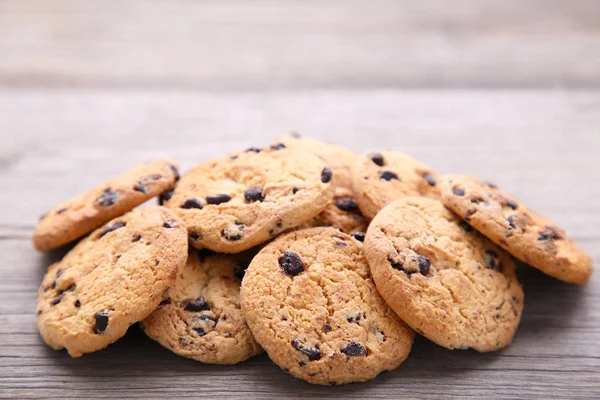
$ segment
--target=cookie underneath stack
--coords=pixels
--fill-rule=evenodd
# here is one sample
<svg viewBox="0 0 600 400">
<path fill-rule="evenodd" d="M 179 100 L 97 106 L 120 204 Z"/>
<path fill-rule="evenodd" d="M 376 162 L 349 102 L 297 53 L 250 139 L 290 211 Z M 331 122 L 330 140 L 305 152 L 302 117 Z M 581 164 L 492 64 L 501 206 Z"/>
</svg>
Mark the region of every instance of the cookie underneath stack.
<svg viewBox="0 0 600 400">
<path fill-rule="evenodd" d="M 445 348 L 495 351 L 510 344 L 518 328 L 525 303 L 511 255 L 564 282 L 583 285 L 593 272 L 591 258 L 566 236 L 565 232 L 500 190 L 469 176 L 441 175 L 417 160 L 395 151 L 372 151 L 360 156 L 343 147 L 295 137 L 285 137 L 264 148 L 252 148 L 199 164 L 180 177 L 176 162 L 166 159 L 148 162 L 57 207 L 43 217 L 33 234 L 34 247 L 43 252 L 83 238 L 61 261 L 49 267 L 40 288 L 36 312 L 38 329 L 44 341 L 54 349 L 66 349 L 73 358 L 102 349 L 123 336 L 136 321 L 147 335 L 176 354 L 206 363 L 235 364 L 264 352 L 287 373 L 314 384 L 333 385 L 370 380 L 383 371 L 397 369 L 409 355 L 415 331 Z M 133 208 L 158 195 L 160 206 Z"/>
</svg>

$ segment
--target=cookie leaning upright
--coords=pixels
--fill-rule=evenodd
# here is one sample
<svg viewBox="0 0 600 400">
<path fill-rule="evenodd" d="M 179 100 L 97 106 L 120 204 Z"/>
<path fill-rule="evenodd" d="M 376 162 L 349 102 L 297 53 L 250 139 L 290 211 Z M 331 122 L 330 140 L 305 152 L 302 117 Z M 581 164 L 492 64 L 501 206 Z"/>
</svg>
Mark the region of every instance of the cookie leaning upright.
<svg viewBox="0 0 600 400">
<path fill-rule="evenodd" d="M 39 251 L 47 251 L 60 247 L 81 237 L 116 217 L 122 215 L 135 207 L 173 187 L 179 176 L 177 165 L 174 161 L 167 159 L 160 159 L 139 165 L 122 175 L 98 186 L 86 193 L 78 196 L 69 201 L 58 206 L 44 215 L 33 233 L 33 244 Z"/>
<path fill-rule="evenodd" d="M 411 348 L 414 334 L 383 301 L 371 279 L 361 243 L 350 236 L 332 228 L 309 228 L 282 235 L 263 248 L 250 264 L 242 283 L 242 309 L 255 338 L 268 353 L 271 359 L 285 371 L 308 382 L 323 385 L 335 385 L 372 379 L 382 371 L 396 369 L 406 358 Z"/>
<path fill-rule="evenodd" d="M 186 266 L 180 273 L 174 286 L 167 290 L 159 307 L 140 324 L 147 336 L 157 341 L 166 348 L 179 355 L 207 363 L 218 364 L 233 364 L 241 362 L 262 352 L 245 321 L 240 307 L 240 283 L 252 254 L 224 255 L 191 249 Z"/>
<path fill-rule="evenodd" d="M 457 175 L 444 175 L 441 180 L 442 200 L 446 206 L 464 218 L 476 229 L 516 257 L 547 274 L 565 282 L 581 285 L 587 282 L 593 271 L 593 263 L 590 256 L 567 237 L 566 233 L 545 218 L 527 208 L 521 203 L 491 184 L 485 184 L 473 177 Z"/>
<path fill-rule="evenodd" d="M 515 274 L 515 265 L 509 255 L 475 231 L 466 223 L 436 200 L 422 197 L 410 197 L 390 203 L 376 216 L 369 227 L 365 240 L 365 253 L 377 288 L 385 300 L 404 321 L 422 335 L 444 347 L 451 349 L 461 349 L 472 348 L 480 352 L 495 351 L 510 344 L 519 324 L 522 313 L 524 294 Z"/>
<path fill-rule="evenodd" d="M 185 264 L 187 257 L 187 234 L 182 222 L 174 213 L 162 207 L 155 206 L 135 210 L 112 221 L 92 233 L 78 244 L 59 262 L 49 267 L 41 285 L 37 305 L 37 327 L 44 341 L 55 350 L 66 348 L 71 356 L 75 357 L 104 348 L 124 335 L 130 325 L 147 317 L 160 303 L 163 292 L 174 283 L 177 273 Z"/>
<path fill-rule="evenodd" d="M 361 156 L 353 168 L 352 175 L 354 195 L 359 208 L 366 217 L 371 219 L 384 207 L 389 203 L 407 196 L 421 196 L 435 198 L 439 198 L 438 179 L 439 175 L 426 165 L 400 152 L 388 151 L 380 152 L 371 152 Z"/>
<path fill-rule="evenodd" d="M 223 253 L 238 253 L 273 238 L 284 230 L 295 227 L 309 220 L 321 212 L 333 196 L 332 171 L 323 161 L 310 152 L 278 146 L 264 149 L 253 148 L 219 159 L 203 162 L 183 175 L 171 197 L 164 204 L 178 214 L 183 220 L 189 232 L 190 243 L 196 248 L 204 248 Z"/>
</svg>

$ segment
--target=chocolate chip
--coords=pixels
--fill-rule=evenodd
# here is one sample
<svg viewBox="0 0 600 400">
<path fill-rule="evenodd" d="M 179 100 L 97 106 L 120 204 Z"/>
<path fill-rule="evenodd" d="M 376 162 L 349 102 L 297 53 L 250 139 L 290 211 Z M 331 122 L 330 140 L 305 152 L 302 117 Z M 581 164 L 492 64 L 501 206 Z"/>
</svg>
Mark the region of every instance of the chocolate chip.
<svg viewBox="0 0 600 400">
<path fill-rule="evenodd" d="M 341 352 L 349 356 L 366 356 L 367 354 L 367 349 L 362 345 L 354 341 L 350 341 L 345 347 L 341 349 Z"/>
<path fill-rule="evenodd" d="M 350 234 L 352 235 L 351 236 L 357 240 L 361 242 L 364 242 L 365 237 L 365 233 L 363 232 L 354 232 Z"/>
<path fill-rule="evenodd" d="M 205 298 L 201 296 L 198 299 L 188 302 L 184 308 L 185 311 L 196 312 L 207 310 L 210 310 L 210 307 L 208 303 Z"/>
<path fill-rule="evenodd" d="M 178 168 L 172 164 L 169 164 L 169 166 L 172 171 L 174 175 L 174 178 L 175 182 L 179 181 L 180 177 L 180 174 Z"/>
<path fill-rule="evenodd" d="M 170 200 L 173 194 L 175 189 L 174 188 L 167 190 L 159 195 L 159 205 L 163 205 L 166 201 Z"/>
<path fill-rule="evenodd" d="M 341 241 L 335 241 L 334 243 L 335 245 L 344 247 L 348 245 L 345 242 Z"/>
<path fill-rule="evenodd" d="M 67 211 L 68 208 L 62 208 L 56 211 L 57 216 L 58 215 L 59 215 Z"/>
<path fill-rule="evenodd" d="M 545 225 L 544 227 L 547 232 L 552 236 L 552 239 L 559 240 L 563 239 L 563 236 L 561 235 L 556 227 Z"/>
<path fill-rule="evenodd" d="M 515 215 L 510 215 L 507 219 L 508 222 L 510 227 L 511 228 L 515 229 L 516 228 L 515 219 L 518 217 Z"/>
<path fill-rule="evenodd" d="M 326 324 L 325 326 L 324 324 L 323 331 L 326 333 L 331 331 L 332 329 L 332 327 L 328 324 Z"/>
<path fill-rule="evenodd" d="M 380 340 L 384 342 L 386 341 L 387 337 L 383 331 L 377 328 L 375 331 L 375 336 Z"/>
<path fill-rule="evenodd" d="M 493 189 L 498 189 L 498 186 L 497 185 L 493 183 L 488 181 L 484 181 L 483 184 Z"/>
<path fill-rule="evenodd" d="M 203 208 L 202 204 L 200 200 L 196 198 L 190 198 L 185 201 L 180 207 L 180 208 L 187 209 L 201 209 Z"/>
<path fill-rule="evenodd" d="M 419 271 L 422 275 L 426 275 L 429 273 L 430 269 L 430 262 L 426 257 L 419 255 L 417 258 L 417 262 L 419 267 Z"/>
<path fill-rule="evenodd" d="M 543 232 L 538 238 L 537 240 L 540 241 L 544 241 L 548 240 L 553 239 L 553 235 L 551 233 L 547 232 Z"/>
<path fill-rule="evenodd" d="M 248 264 L 236 264 L 234 268 L 234 275 L 241 281 L 242 281 L 245 275 L 246 271 L 248 267 Z"/>
<path fill-rule="evenodd" d="M 487 257 L 483 257 L 486 259 L 486 267 L 489 269 L 495 269 L 499 267 L 499 263 L 498 259 L 499 255 L 494 251 L 492 250 L 486 250 L 485 254 L 486 253 Z"/>
<path fill-rule="evenodd" d="M 285 252 L 279 259 L 279 264 L 281 268 L 284 273 L 291 276 L 295 276 L 299 274 L 304 271 L 304 266 L 302 261 L 300 257 L 297 253 L 293 252 Z"/>
<path fill-rule="evenodd" d="M 192 329 L 198 333 L 200 337 L 201 336 L 204 336 L 206 334 L 206 330 L 205 332 L 204 328 L 200 327 L 193 327 Z"/>
<path fill-rule="evenodd" d="M 364 313 L 360 311 L 357 311 L 347 314 L 346 319 L 348 322 L 353 323 L 357 323 L 362 319 L 364 318 Z"/>
<path fill-rule="evenodd" d="M 300 189 L 298 187 L 294 186 L 292 189 L 293 194 L 296 194 Z"/>
<path fill-rule="evenodd" d="M 321 180 L 323 183 L 327 183 L 331 181 L 333 173 L 330 167 L 324 167 L 321 173 Z"/>
<path fill-rule="evenodd" d="M 291 343 L 294 349 L 295 349 L 308 357 L 309 360 L 312 361 L 318 360 L 322 357 L 320 350 L 318 346 L 312 347 L 306 347 L 301 344 L 299 339 L 294 339 Z"/>
<path fill-rule="evenodd" d="M 435 187 L 437 184 L 437 182 L 436 177 L 430 174 L 426 174 L 428 175 L 423 176 L 423 178 L 431 187 Z"/>
<path fill-rule="evenodd" d="M 229 158 L 232 160 L 234 160 L 238 158 L 240 156 L 236 155 L 233 155 Z"/>
<path fill-rule="evenodd" d="M 271 145 L 270 148 L 274 150 L 280 150 L 286 148 L 285 144 L 281 143 L 276 143 L 278 144 Z"/>
<path fill-rule="evenodd" d="M 465 213 L 464 218 L 467 222 L 469 221 L 471 216 L 475 214 L 477 211 L 477 209 L 475 208 L 469 208 Z"/>
<path fill-rule="evenodd" d="M 173 228 L 176 224 L 177 223 L 173 220 L 168 220 L 164 222 L 163 227 L 168 229 Z"/>
<path fill-rule="evenodd" d="M 457 196 L 461 196 L 461 197 L 465 195 L 465 190 L 461 188 L 454 188 L 453 190 L 453 194 Z"/>
<path fill-rule="evenodd" d="M 138 192 L 146 193 L 146 185 L 141 183 L 138 183 L 133 187 L 135 191 L 140 191 Z"/>
<path fill-rule="evenodd" d="M 254 202 L 258 201 L 261 202 L 264 200 L 263 189 L 260 187 L 253 187 L 248 189 L 247 189 L 244 194 L 245 199 L 250 202 Z"/>
<path fill-rule="evenodd" d="M 373 162 L 374 163 L 379 166 L 383 166 L 385 162 L 383 155 L 379 153 L 375 152 L 376 153 L 371 153 L 369 157 Z"/>
<path fill-rule="evenodd" d="M 397 174 L 391 171 L 387 171 L 387 170 L 379 173 L 379 178 L 384 180 L 389 181 L 393 179 L 398 180 L 400 180 L 397 175 Z"/>
<path fill-rule="evenodd" d="M 345 198 L 341 198 L 336 201 L 336 207 L 341 210 L 347 212 L 356 212 L 358 211 L 358 207 L 357 205 L 351 197 L 343 197 Z"/>
<path fill-rule="evenodd" d="M 81 302 L 78 300 L 77 299 L 74 303 L 74 305 L 77 309 L 78 308 L 81 306 Z"/>
<path fill-rule="evenodd" d="M 236 241 L 241 240 L 243 236 L 241 230 L 243 230 L 243 226 L 238 226 L 233 229 L 229 228 L 223 228 L 222 233 L 221 231 L 222 236 L 231 241 Z"/>
<path fill-rule="evenodd" d="M 106 234 L 126 226 L 126 223 L 125 223 L 121 221 L 117 221 L 110 225 L 107 225 L 103 228 L 98 237 L 98 239 L 102 238 Z"/>
<path fill-rule="evenodd" d="M 109 322 L 108 311 L 104 311 L 100 312 L 96 312 L 94 315 L 95 321 L 94 333 L 98 334 L 102 334 L 106 331 Z"/>
<path fill-rule="evenodd" d="M 251 152 L 260 153 L 262 149 L 254 147 L 251 147 L 245 150 L 246 153 Z"/>
<path fill-rule="evenodd" d="M 120 195 L 116 192 L 112 191 L 110 187 L 108 187 L 102 192 L 96 200 L 96 203 L 101 206 L 106 207 L 111 206 L 116 203 Z"/>
<path fill-rule="evenodd" d="M 389 259 L 388 260 L 389 264 L 390 262 L 391 267 L 397 270 L 401 271 L 406 272 L 403 268 L 403 262 L 399 261 L 397 262 L 393 260 Z M 408 276 L 409 275 L 411 274 L 407 272 Z"/>
<path fill-rule="evenodd" d="M 502 204 L 514 210 L 515 210 L 518 208 L 518 204 L 514 201 L 504 196 L 499 196 Z"/>
<path fill-rule="evenodd" d="M 462 219 L 459 223 L 459 224 L 464 230 L 468 232 L 472 232 L 473 230 L 472 226 L 467 222 L 463 220 Z"/>
<path fill-rule="evenodd" d="M 200 233 L 196 232 L 191 232 L 189 235 L 192 240 L 199 240 L 203 237 L 202 236 Z"/>
<path fill-rule="evenodd" d="M 50 304 L 53 306 L 59 304 L 61 301 L 64 295 L 64 293 L 60 293 L 59 295 L 52 300 Z"/>
<path fill-rule="evenodd" d="M 231 200 L 231 196 L 230 196 L 226 194 L 218 194 L 214 196 L 209 196 L 206 198 L 207 204 L 213 205 L 217 205 L 228 202 Z"/>
</svg>

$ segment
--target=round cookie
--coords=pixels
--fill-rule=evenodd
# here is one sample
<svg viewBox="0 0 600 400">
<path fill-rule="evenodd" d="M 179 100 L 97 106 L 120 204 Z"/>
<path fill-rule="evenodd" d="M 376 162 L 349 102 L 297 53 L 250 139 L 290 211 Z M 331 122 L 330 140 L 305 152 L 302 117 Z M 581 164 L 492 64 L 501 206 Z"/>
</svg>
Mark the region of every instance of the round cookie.
<svg viewBox="0 0 600 400">
<path fill-rule="evenodd" d="M 446 175 L 441 178 L 440 186 L 443 204 L 458 214 L 484 235 L 516 257 L 549 275 L 565 282 L 580 285 L 585 284 L 593 272 L 593 263 L 590 256 L 567 237 L 566 233 L 545 218 L 527 208 L 512 197 L 501 191 L 494 184 L 485 184 L 473 177 L 457 175 Z"/>
<path fill-rule="evenodd" d="M 56 207 L 41 217 L 40 221 L 33 233 L 33 243 L 36 249 L 43 251 L 47 251 L 60 247 L 81 237 L 116 217 L 122 215 L 135 207 L 173 187 L 179 176 L 177 165 L 174 161 L 167 159 L 159 159 L 137 166 L 124 174 L 100 185 L 90 191 Z"/>
<path fill-rule="evenodd" d="M 522 313 L 524 294 L 515 274 L 515 265 L 509 255 L 475 231 L 471 227 L 442 205 L 438 200 L 421 197 L 408 197 L 388 204 L 374 219 L 368 229 L 365 240 L 365 253 L 377 288 L 385 300 L 404 321 L 422 335 L 442 346 L 451 349 L 461 349 L 472 348 L 481 352 L 495 351 L 510 344 L 519 324 Z"/>
<path fill-rule="evenodd" d="M 386 205 L 391 202 L 407 196 L 422 196 L 434 198 L 439 198 L 438 180 L 439 176 L 426 165 L 402 153 L 390 151 L 379 151 L 365 154 L 355 163 L 352 171 L 353 187 L 355 199 L 363 215 L 371 219 Z"/>
<path fill-rule="evenodd" d="M 382 371 L 395 369 L 406 359 L 412 345 L 414 334 L 383 301 L 370 277 L 362 243 L 333 228 L 310 228 L 282 235 L 263 248 L 250 264 L 242 283 L 242 309 L 255 338 L 267 352 L 272 360 L 285 371 L 308 382 L 323 385 L 335 385 L 372 379 Z"/>
<path fill-rule="evenodd" d="M 190 250 L 186 267 L 181 271 L 174 286 L 167 290 L 159 307 L 146 319 L 140 324 L 147 336 L 179 355 L 206 363 L 217 364 L 236 364 L 262 352 L 246 323 L 240 307 L 240 283 L 251 256 L 250 254 L 226 255 L 204 251 Z"/>
<path fill-rule="evenodd" d="M 178 272 L 185 264 L 187 256 L 187 235 L 183 222 L 170 211 L 162 207 L 155 206 L 136 210 L 117 218 L 92 233 L 78 244 L 59 262 L 49 267 L 39 291 L 37 306 L 37 327 L 44 341 L 55 350 L 66 348 L 71 356 L 75 357 L 104 348 L 124 335 L 130 325 L 147 317 L 159 304 L 164 291 L 173 284 Z"/>
<path fill-rule="evenodd" d="M 301 228 L 316 227 L 330 226 L 340 230 L 345 233 L 350 234 L 356 232 L 366 232 L 368 225 L 368 221 L 361 213 L 356 203 L 351 196 L 336 196 L 334 198 L 319 215 L 301 226 Z"/>
<path fill-rule="evenodd" d="M 265 149 L 252 148 L 223 158 L 203 162 L 182 176 L 170 199 L 164 205 L 174 210 L 183 220 L 188 230 L 190 242 L 195 248 L 204 248 L 223 253 L 237 253 L 253 247 L 274 237 L 285 230 L 298 226 L 319 214 L 333 197 L 332 170 L 321 160 L 310 152 L 290 149 L 284 146 L 275 145 Z"/>
</svg>

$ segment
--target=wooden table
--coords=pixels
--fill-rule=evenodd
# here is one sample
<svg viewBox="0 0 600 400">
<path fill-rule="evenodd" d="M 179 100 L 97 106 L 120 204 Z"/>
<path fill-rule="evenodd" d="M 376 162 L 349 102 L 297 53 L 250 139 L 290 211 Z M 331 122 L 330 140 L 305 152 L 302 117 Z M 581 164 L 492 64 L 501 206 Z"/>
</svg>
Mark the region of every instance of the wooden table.
<svg viewBox="0 0 600 400">
<path fill-rule="evenodd" d="M 460 1 L 451 6 L 441 0 L 429 0 L 412 3 L 388 1 L 270 2 L 112 1 L 94 2 L 65 0 L 52 2 L 0 1 L 0 255 L 0 398 L 319 398 L 326 397 L 364 398 L 600 398 L 600 273 L 582 288 L 562 284 L 526 266 L 519 269 L 527 298 L 522 323 L 511 347 L 492 354 L 446 350 L 418 337 L 408 360 L 401 367 L 367 383 L 331 388 L 312 386 L 285 374 L 264 355 L 232 368 L 206 365 L 176 356 L 145 337 L 134 325 L 123 339 L 106 349 L 75 360 L 44 345 L 35 329 L 36 292 L 46 267 L 65 253 L 38 254 L 31 247 L 30 234 L 39 213 L 149 157 L 172 156 L 186 168 L 222 153 L 268 142 L 292 130 L 360 150 L 391 147 L 418 157 L 440 172 L 461 172 L 492 180 L 568 230 L 575 240 L 600 261 L 600 3 L 596 1 Z"/>
</svg>

